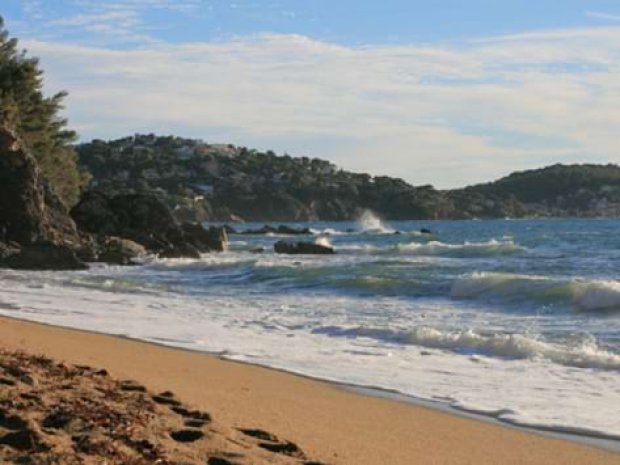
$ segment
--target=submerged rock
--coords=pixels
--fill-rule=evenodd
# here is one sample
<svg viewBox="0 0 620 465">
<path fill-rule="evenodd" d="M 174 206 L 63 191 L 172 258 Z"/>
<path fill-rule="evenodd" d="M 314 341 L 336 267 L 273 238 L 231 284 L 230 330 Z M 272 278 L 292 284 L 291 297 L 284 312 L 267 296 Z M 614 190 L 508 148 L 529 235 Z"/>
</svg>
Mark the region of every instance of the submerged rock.
<svg viewBox="0 0 620 465">
<path fill-rule="evenodd" d="M 274 252 L 281 254 L 334 254 L 335 252 L 334 248 L 329 246 L 308 242 L 293 242 L 279 241 L 274 244 Z"/>
</svg>

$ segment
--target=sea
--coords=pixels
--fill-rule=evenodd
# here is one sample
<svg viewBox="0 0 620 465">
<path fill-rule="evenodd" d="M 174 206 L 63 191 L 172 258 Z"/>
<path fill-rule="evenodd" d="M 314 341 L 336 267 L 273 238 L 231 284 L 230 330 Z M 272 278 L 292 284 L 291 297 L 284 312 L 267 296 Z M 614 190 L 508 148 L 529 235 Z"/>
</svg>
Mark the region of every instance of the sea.
<svg viewBox="0 0 620 465">
<path fill-rule="evenodd" d="M 231 234 L 229 252 L 206 254 L 200 259 L 160 259 L 145 256 L 140 266 L 93 265 L 88 271 L 48 272 L 0 271 L 0 315 L 107 333 L 220 355 L 224 358 L 257 364 L 344 384 L 382 390 L 468 412 L 473 412 L 516 425 L 620 440 L 620 220 L 600 219 L 429 221 L 385 222 L 367 212 L 356 222 L 287 223 L 292 227 L 311 228 L 312 235 L 296 236 Z M 279 240 L 306 240 L 334 246 L 336 255 L 276 255 L 272 245 Z M 241 232 L 263 226 L 251 223 L 234 226 Z"/>
</svg>

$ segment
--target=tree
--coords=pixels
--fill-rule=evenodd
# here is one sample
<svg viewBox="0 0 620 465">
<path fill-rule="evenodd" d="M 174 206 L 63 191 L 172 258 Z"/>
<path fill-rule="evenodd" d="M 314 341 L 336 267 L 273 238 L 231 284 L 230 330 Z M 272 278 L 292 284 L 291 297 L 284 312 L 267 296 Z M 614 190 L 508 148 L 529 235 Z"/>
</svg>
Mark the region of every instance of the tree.
<svg viewBox="0 0 620 465">
<path fill-rule="evenodd" d="M 67 94 L 63 91 L 47 98 L 43 93 L 43 74 L 37 58 L 28 56 L 25 50 L 19 49 L 17 39 L 10 37 L 0 16 L 0 123 L 16 132 L 24 144 L 36 158 L 43 174 L 65 203 L 70 206 L 76 203 L 79 196 L 82 179 L 77 167 L 77 158 L 72 145 L 76 138 L 76 132 L 67 129 L 67 120 L 59 115 L 63 107 L 62 103 Z"/>
</svg>

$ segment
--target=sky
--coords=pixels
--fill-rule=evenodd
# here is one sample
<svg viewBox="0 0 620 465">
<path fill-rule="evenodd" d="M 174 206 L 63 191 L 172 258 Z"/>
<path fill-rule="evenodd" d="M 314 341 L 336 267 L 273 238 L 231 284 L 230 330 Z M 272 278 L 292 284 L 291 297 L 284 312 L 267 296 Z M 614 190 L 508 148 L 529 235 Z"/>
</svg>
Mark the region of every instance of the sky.
<svg viewBox="0 0 620 465">
<path fill-rule="evenodd" d="M 118 138 L 137 133 L 171 134 L 289 154 L 327 159 L 346 169 L 400 177 L 416 185 L 432 184 L 440 188 L 457 187 L 498 178 L 511 172 L 558 163 L 620 163 L 620 0 L 381 0 L 235 0 L 1 0 L 0 13 L 8 30 L 30 54 L 41 58 L 47 93 L 68 90 L 65 113 L 83 141 Z"/>
</svg>

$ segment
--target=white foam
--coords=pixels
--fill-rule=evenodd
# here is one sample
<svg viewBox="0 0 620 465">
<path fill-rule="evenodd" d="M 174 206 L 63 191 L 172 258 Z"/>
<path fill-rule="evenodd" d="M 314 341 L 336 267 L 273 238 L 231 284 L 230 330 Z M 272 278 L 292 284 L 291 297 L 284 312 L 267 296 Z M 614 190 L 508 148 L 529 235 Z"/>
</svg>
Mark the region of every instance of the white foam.
<svg viewBox="0 0 620 465">
<path fill-rule="evenodd" d="M 360 216 L 357 221 L 359 227 L 362 231 L 367 233 L 388 234 L 392 234 L 396 231 L 382 222 L 382 221 L 376 214 L 369 210 L 364 210 Z"/>
<path fill-rule="evenodd" d="M 570 280 L 541 276 L 506 273 L 477 272 L 469 274 L 458 279 L 453 283 L 451 290 L 452 297 L 458 298 L 491 297 L 498 297 L 545 300 L 551 302 L 557 301 L 561 302 L 565 301 L 571 303 L 581 310 L 605 310 L 620 309 L 620 282 L 611 280 L 588 281 L 584 280 Z"/>
<path fill-rule="evenodd" d="M 466 242 L 462 244 L 451 244 L 438 241 L 431 241 L 425 244 L 419 243 L 399 244 L 397 248 L 403 252 L 420 255 L 444 255 L 467 256 L 484 256 L 510 254 L 525 250 L 525 248 L 516 244 L 510 240 L 504 240 L 500 241 L 494 239 L 484 242 Z"/>
<path fill-rule="evenodd" d="M 467 330 L 447 332 L 430 327 L 421 326 L 414 329 L 409 335 L 409 342 L 413 344 L 431 348 L 437 348 L 458 351 L 465 351 L 474 350 L 488 355 L 519 359 L 531 359 L 542 358 L 562 365 L 583 368 L 591 368 L 615 370 L 620 370 L 620 356 L 599 348 L 594 340 L 581 341 L 578 345 L 572 347 L 565 344 L 555 344 L 539 340 L 533 337 L 517 334 L 499 334 L 483 335 L 471 330 Z"/>
<path fill-rule="evenodd" d="M 414 330 L 426 321 L 453 322 L 470 316 L 445 303 L 422 302 L 416 312 L 402 299 L 380 298 L 368 299 L 339 296 L 268 293 L 259 296 L 217 295 L 201 298 L 169 293 L 132 293 L 65 285 L 78 279 L 109 279 L 127 278 L 134 270 L 101 268 L 79 273 L 42 273 L 0 272 L 0 314 L 127 336 L 188 348 L 224 353 L 230 358 L 258 363 L 335 381 L 380 387 L 427 399 L 450 399 L 454 405 L 482 412 L 498 412 L 498 418 L 522 424 L 562 429 L 583 428 L 603 434 L 620 436 L 620 419 L 612 407 L 620 404 L 620 372 L 613 370 L 582 369 L 549 361 L 548 356 L 557 356 L 551 349 L 515 338 L 502 342 L 499 337 L 480 334 L 450 333 L 430 328 Z M 405 334 L 420 345 L 387 343 L 376 340 L 382 334 L 369 332 L 359 337 L 346 337 L 312 333 L 309 329 L 320 323 L 346 328 L 353 310 L 358 321 L 368 315 L 385 315 L 385 333 Z M 474 358 L 451 349 L 466 344 L 508 354 L 521 353 L 524 357 L 507 359 L 480 355 Z M 46 287 L 30 288 L 31 282 L 44 282 Z M 547 353 L 547 357 L 537 356 L 541 351 Z"/>
</svg>

